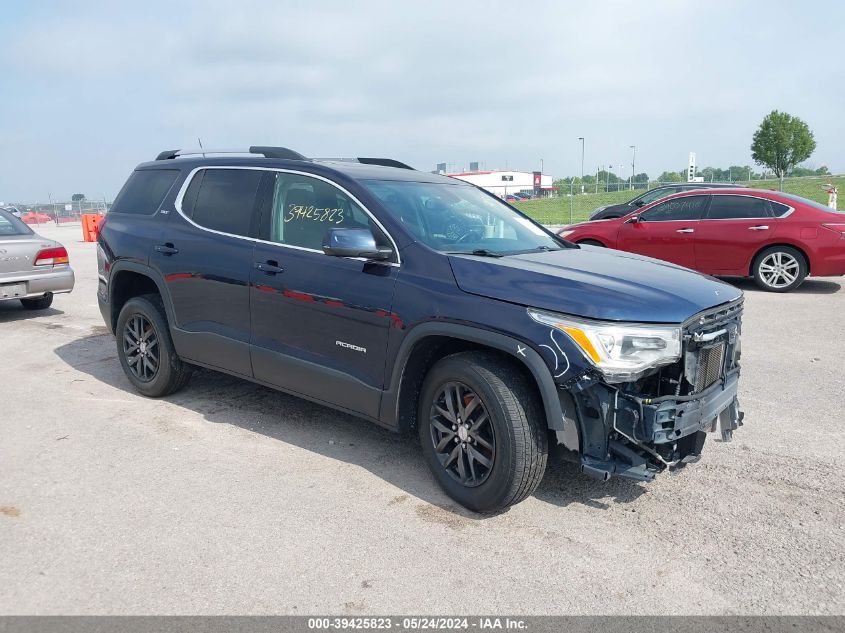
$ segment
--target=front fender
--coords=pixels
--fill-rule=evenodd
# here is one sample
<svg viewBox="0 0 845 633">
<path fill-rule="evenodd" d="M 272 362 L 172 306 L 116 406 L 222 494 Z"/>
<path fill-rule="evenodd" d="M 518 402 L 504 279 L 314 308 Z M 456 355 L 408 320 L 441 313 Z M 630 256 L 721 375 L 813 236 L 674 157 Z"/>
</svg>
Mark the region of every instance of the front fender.
<svg viewBox="0 0 845 633">
<path fill-rule="evenodd" d="M 479 327 L 447 322 L 426 322 L 414 327 L 405 335 L 398 352 L 391 376 L 388 390 L 383 395 L 381 407 L 381 419 L 391 425 L 398 426 L 398 412 L 401 395 L 401 380 L 411 353 L 417 343 L 428 337 L 444 336 L 485 346 L 503 352 L 523 364 L 529 371 L 534 379 L 541 397 L 548 427 L 553 430 L 564 430 L 564 420 L 557 389 L 549 366 L 535 349 L 532 343 Z"/>
</svg>

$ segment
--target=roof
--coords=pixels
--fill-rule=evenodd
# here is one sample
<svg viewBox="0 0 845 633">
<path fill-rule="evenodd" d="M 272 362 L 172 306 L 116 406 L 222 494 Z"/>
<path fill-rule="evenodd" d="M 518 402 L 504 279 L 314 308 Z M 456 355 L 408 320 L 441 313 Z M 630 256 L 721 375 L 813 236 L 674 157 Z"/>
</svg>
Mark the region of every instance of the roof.
<svg viewBox="0 0 845 633">
<path fill-rule="evenodd" d="M 352 180 L 387 180 L 452 184 L 459 184 L 455 179 L 440 175 L 418 170 L 367 164 L 343 160 L 310 159 L 300 160 L 269 158 L 254 156 L 213 156 L 192 155 L 173 159 L 148 161 L 138 165 L 137 169 L 193 169 L 206 166 L 225 166 L 296 170 L 323 175 L 340 175 Z"/>
<path fill-rule="evenodd" d="M 726 187 L 691 189 L 678 192 L 659 200 L 666 200 L 672 197 L 678 197 L 704 193 L 713 194 L 715 189 L 718 189 L 718 194 L 757 195 L 768 198 L 777 198 L 781 192 L 767 189 L 738 186 L 728 186 Z"/>
<path fill-rule="evenodd" d="M 471 176 L 482 175 L 487 175 L 495 173 L 504 173 L 521 174 L 532 175 L 536 172 L 516 169 L 496 169 L 494 170 L 471 171 L 465 172 L 449 173 L 445 175 L 453 177 Z M 542 174 L 543 176 L 547 176 L 547 174 Z"/>
</svg>

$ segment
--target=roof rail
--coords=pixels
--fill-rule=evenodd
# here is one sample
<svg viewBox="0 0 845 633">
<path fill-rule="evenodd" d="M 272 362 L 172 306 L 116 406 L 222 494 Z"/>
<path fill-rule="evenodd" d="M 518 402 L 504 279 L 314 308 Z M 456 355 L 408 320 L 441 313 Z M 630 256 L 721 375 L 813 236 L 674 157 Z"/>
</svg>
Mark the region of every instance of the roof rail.
<svg viewBox="0 0 845 633">
<path fill-rule="evenodd" d="M 405 169 L 414 170 L 414 168 L 406 164 L 396 160 L 388 158 L 368 158 L 360 157 L 356 159 L 360 163 L 366 164 L 400 168 Z"/>
<path fill-rule="evenodd" d="M 339 157 L 333 157 L 331 158 L 315 158 L 312 160 L 319 161 L 354 162 L 357 162 L 363 164 L 374 165 L 414 170 L 414 168 L 397 160 L 388 158 L 362 157 L 343 158 Z"/>
<path fill-rule="evenodd" d="M 294 160 L 310 160 L 298 152 L 282 147 L 260 146 L 251 146 L 247 149 L 206 149 L 200 148 L 187 150 L 183 149 L 163 151 L 157 155 L 156 160 L 163 160 L 174 159 L 180 156 L 214 154 L 257 154 L 262 155 L 266 158 L 270 158 Z"/>
</svg>

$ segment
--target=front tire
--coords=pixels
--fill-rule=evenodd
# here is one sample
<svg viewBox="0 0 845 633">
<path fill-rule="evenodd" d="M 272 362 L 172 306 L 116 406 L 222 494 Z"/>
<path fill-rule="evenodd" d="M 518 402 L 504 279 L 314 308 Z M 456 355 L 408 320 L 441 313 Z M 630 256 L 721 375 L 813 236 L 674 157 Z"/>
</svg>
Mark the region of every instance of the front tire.
<svg viewBox="0 0 845 633">
<path fill-rule="evenodd" d="M 588 239 L 584 239 L 586 240 L 579 241 L 578 244 L 581 245 L 587 245 L 604 248 L 605 246 L 604 244 L 596 240 Z"/>
<path fill-rule="evenodd" d="M 24 309 L 31 310 L 43 310 L 49 308 L 53 301 L 53 292 L 46 292 L 43 297 L 26 299 L 19 299 Z"/>
<path fill-rule="evenodd" d="M 519 502 L 532 494 L 539 484 L 545 471 L 548 451 L 545 417 L 536 392 L 525 373 L 516 365 L 492 353 L 480 352 L 465 352 L 443 358 L 430 369 L 423 383 L 418 409 L 419 434 L 425 458 L 437 481 L 448 495 L 463 506 L 479 512 L 497 511 Z"/>
<path fill-rule="evenodd" d="M 808 273 L 808 266 L 805 258 L 797 249 L 786 246 L 775 246 L 763 250 L 755 259 L 752 269 L 755 281 L 759 287 L 767 291 L 781 293 L 791 291 L 801 285 Z"/>
<path fill-rule="evenodd" d="M 163 305 L 158 295 L 150 294 L 131 298 L 122 308 L 117 321 L 116 332 L 117 352 L 125 374 L 138 392 L 149 397 L 161 397 L 169 395 L 179 390 L 188 382 L 192 369 L 179 358 L 173 345 Z"/>
</svg>

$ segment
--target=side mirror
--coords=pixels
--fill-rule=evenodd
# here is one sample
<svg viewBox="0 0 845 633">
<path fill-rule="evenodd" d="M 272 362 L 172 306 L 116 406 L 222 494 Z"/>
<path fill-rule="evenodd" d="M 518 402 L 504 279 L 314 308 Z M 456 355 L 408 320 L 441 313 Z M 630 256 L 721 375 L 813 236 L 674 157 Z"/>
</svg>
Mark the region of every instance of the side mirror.
<svg viewBox="0 0 845 633">
<path fill-rule="evenodd" d="M 635 224 L 642 221 L 639 216 L 635 215 L 634 215 L 625 222 L 627 224 Z"/>
<path fill-rule="evenodd" d="M 364 258 L 372 260 L 388 260 L 394 252 L 391 248 L 378 247 L 370 230 L 359 228 L 330 228 L 324 238 L 322 247 L 325 254 L 331 256 L 341 257 Z"/>
<path fill-rule="evenodd" d="M 644 206 L 645 202 L 642 200 L 637 200 L 633 202 L 636 207 L 640 207 Z"/>
</svg>

